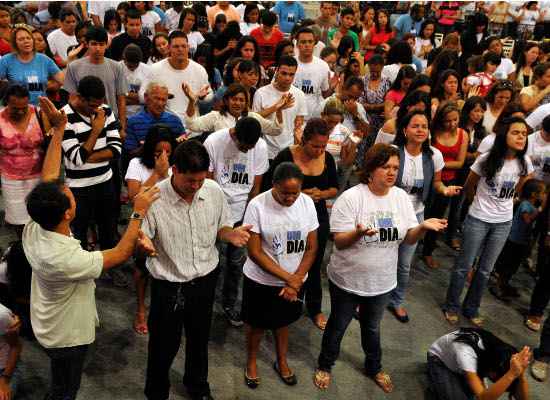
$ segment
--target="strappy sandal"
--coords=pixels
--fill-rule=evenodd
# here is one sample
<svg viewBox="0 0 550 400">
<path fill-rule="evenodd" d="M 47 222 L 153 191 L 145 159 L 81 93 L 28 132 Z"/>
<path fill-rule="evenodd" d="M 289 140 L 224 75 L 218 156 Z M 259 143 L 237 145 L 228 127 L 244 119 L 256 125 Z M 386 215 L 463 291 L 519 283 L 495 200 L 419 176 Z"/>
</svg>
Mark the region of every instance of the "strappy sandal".
<svg viewBox="0 0 550 400">
<path fill-rule="evenodd" d="M 147 335 L 148 333 L 148 329 L 147 322 L 145 317 L 145 313 L 142 313 L 138 312 L 135 317 L 133 327 L 135 332 L 141 335 Z"/>
<path fill-rule="evenodd" d="M 455 312 L 444 311 L 444 316 L 448 323 L 452 324 L 450 325 L 455 325 L 458 323 L 459 319 L 459 318 L 458 314 L 454 313 Z"/>
<path fill-rule="evenodd" d="M 313 322 L 316 327 L 321 330 L 324 331 L 326 327 L 328 321 L 327 320 L 323 313 L 320 313 L 311 318 Z"/>
<path fill-rule="evenodd" d="M 315 372 L 313 379 L 314 383 L 316 387 L 322 390 L 326 390 L 329 386 L 330 385 L 331 377 L 330 373 L 319 369 L 318 368 Z"/>
<path fill-rule="evenodd" d="M 276 371 L 280 378 L 286 385 L 293 386 L 297 384 L 297 379 L 295 374 L 291 371 L 290 370 L 290 375 L 284 376 L 282 374 L 279 368 L 278 362 L 274 362 L 273 367 L 275 371 Z"/>
<path fill-rule="evenodd" d="M 391 393 L 393 390 L 393 384 L 390 377 L 387 373 L 383 372 L 378 372 L 373 378 L 373 379 L 378 386 L 386 393 Z"/>
<path fill-rule="evenodd" d="M 251 389 L 255 389 L 259 386 L 260 382 L 260 377 L 250 378 L 247 374 L 247 369 L 245 366 L 244 371 L 244 380 L 247 387 Z"/>
</svg>

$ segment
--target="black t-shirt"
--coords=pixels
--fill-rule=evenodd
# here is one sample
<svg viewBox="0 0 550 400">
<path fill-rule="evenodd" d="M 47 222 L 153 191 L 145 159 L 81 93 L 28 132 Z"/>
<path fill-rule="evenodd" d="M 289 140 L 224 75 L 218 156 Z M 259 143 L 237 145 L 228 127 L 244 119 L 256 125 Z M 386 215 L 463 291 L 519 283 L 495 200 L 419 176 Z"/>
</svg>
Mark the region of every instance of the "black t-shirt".
<svg viewBox="0 0 550 400">
<path fill-rule="evenodd" d="M 123 33 L 112 39 L 111 45 L 107 52 L 106 56 L 117 61 L 122 60 L 123 52 L 127 45 L 132 44 L 136 44 L 142 50 L 143 56 L 142 62 L 147 63 L 152 51 L 152 44 L 151 40 L 147 37 L 141 34 L 138 38 L 134 38 L 130 37 L 127 33 Z"/>
<path fill-rule="evenodd" d="M 327 190 L 331 188 L 338 188 L 337 170 L 335 161 L 331 154 L 325 151 L 325 167 L 322 174 L 314 176 L 315 175 L 304 175 L 304 181 L 302 185 L 302 190 L 316 187 L 320 190 Z M 269 186 L 271 186 L 273 172 L 278 165 L 284 162 L 294 162 L 294 160 L 290 148 L 285 148 L 276 156 L 271 165 L 268 174 L 263 179 L 264 182 L 269 182 Z M 328 221 L 329 218 L 325 200 L 319 200 L 315 205 L 319 221 Z"/>
</svg>

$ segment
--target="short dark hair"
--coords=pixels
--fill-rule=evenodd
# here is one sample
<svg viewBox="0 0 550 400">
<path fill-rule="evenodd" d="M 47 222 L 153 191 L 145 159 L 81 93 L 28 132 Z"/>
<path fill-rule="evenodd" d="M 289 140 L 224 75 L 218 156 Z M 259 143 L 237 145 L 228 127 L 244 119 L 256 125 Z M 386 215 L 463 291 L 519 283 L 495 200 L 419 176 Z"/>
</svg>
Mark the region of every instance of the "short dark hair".
<svg viewBox="0 0 550 400">
<path fill-rule="evenodd" d="M 360 182 L 364 184 L 369 183 L 371 175 L 376 169 L 386 164 L 392 156 L 397 156 L 399 159 L 399 151 L 397 147 L 388 144 L 382 143 L 378 143 L 371 146 L 366 153 L 363 162 L 363 170 L 361 171 Z"/>
<path fill-rule="evenodd" d="M 185 38 L 185 39 L 188 43 L 188 38 L 186 34 L 182 31 L 178 30 L 173 30 L 168 37 L 169 43 L 170 45 L 174 39 L 179 38 Z"/>
<path fill-rule="evenodd" d="M 384 65 L 385 63 L 384 57 L 382 55 L 378 54 L 375 54 L 371 56 L 368 61 L 367 60 L 368 65 Z"/>
<path fill-rule="evenodd" d="M 41 182 L 28 194 L 26 201 L 26 205 L 27 211 L 32 220 L 39 224 L 43 229 L 52 231 L 62 222 L 64 214 L 70 207 L 70 200 L 62 190 L 62 184 L 59 181 L 55 182 Z"/>
<path fill-rule="evenodd" d="M 6 106 L 9 101 L 10 97 L 23 98 L 27 97 L 27 99 L 30 95 L 28 90 L 25 86 L 18 84 L 12 84 L 8 86 L 4 95 L 4 103 Z"/>
<path fill-rule="evenodd" d="M 174 152 L 174 164 L 178 172 L 183 173 L 191 173 L 204 172 L 209 170 L 210 162 L 209 154 L 203 144 L 196 140 L 188 140 L 178 145 Z"/>
<path fill-rule="evenodd" d="M 545 62 L 547 63 L 543 63 L 536 65 L 533 69 L 533 79 L 538 79 L 542 78 L 542 77 L 550 67 L 550 62 Z"/>
<path fill-rule="evenodd" d="M 334 54 L 336 55 L 338 54 L 336 49 L 330 46 L 327 46 L 323 48 L 320 53 L 320 58 L 323 59 L 329 56 Z"/>
<path fill-rule="evenodd" d="M 487 51 L 482 57 L 484 67 L 487 63 L 491 63 L 498 66 L 501 62 L 501 56 L 494 52 L 490 51 Z"/>
<path fill-rule="evenodd" d="M 141 23 L 141 16 L 138 10 L 134 8 L 129 8 L 126 15 L 126 21 L 128 21 L 128 19 L 139 19 Z"/>
<path fill-rule="evenodd" d="M 60 12 L 59 17 L 60 21 L 64 21 L 66 18 L 70 16 L 74 16 L 77 20 L 79 19 L 76 13 L 71 9 L 64 9 Z"/>
<path fill-rule="evenodd" d="M 306 142 L 310 140 L 315 135 L 319 135 L 326 136 L 330 135 L 330 131 L 329 131 L 327 123 L 323 119 L 319 118 L 311 118 L 307 122 L 303 132 L 303 141 Z"/>
<path fill-rule="evenodd" d="M 292 179 L 296 179 L 303 183 L 304 177 L 302 172 L 299 167 L 295 164 L 291 162 L 283 162 L 276 167 L 273 174 L 272 182 L 273 184 L 280 183 L 287 180 Z"/>
<path fill-rule="evenodd" d="M 298 67 L 298 65 L 297 61 L 294 57 L 290 56 L 282 56 L 279 60 L 279 67 L 285 65 L 291 67 Z"/>
<path fill-rule="evenodd" d="M 93 41 L 107 43 L 108 41 L 108 36 L 107 31 L 102 27 L 98 27 L 92 25 L 88 27 L 85 37 L 87 42 Z"/>
<path fill-rule="evenodd" d="M 93 98 L 94 99 L 101 99 L 105 98 L 106 91 L 102 80 L 95 76 L 89 75 L 84 77 L 79 81 L 77 89 L 77 93 L 81 96 L 87 99 Z"/>
<path fill-rule="evenodd" d="M 255 146 L 258 141 L 260 137 L 262 132 L 260 123 L 255 118 L 249 117 L 243 117 L 238 120 L 235 126 L 235 132 L 237 140 L 242 144 L 250 146 Z"/>
<path fill-rule="evenodd" d="M 307 27 L 303 27 L 298 30 L 295 35 L 295 39 L 298 41 L 300 35 L 305 33 L 306 34 L 312 34 L 314 37 L 315 39 L 315 34 L 311 28 Z"/>
<path fill-rule="evenodd" d="M 350 7 L 346 7 L 341 10 L 340 15 L 342 18 L 347 15 L 355 15 L 355 14 L 354 10 Z"/>
<path fill-rule="evenodd" d="M 265 9 L 264 9 L 261 14 L 261 23 L 266 26 L 270 27 L 274 26 L 277 20 L 277 18 L 276 14 L 269 10 Z"/>
<path fill-rule="evenodd" d="M 343 85 L 343 88 L 347 90 L 352 88 L 354 86 L 358 86 L 363 92 L 364 88 L 364 83 L 363 79 L 360 78 L 355 76 L 349 76 L 351 77 L 347 78 Z"/>
<path fill-rule="evenodd" d="M 139 64 L 141 61 L 143 57 L 143 53 L 140 47 L 135 44 L 131 43 L 124 48 L 123 53 L 123 59 L 129 63 L 134 64 Z"/>
</svg>

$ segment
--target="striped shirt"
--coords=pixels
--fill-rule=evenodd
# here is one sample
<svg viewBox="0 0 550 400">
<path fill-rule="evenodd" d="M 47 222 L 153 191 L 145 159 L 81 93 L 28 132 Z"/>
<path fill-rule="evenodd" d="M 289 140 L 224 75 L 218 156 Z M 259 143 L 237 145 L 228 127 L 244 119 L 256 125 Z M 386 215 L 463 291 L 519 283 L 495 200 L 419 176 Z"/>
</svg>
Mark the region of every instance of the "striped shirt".
<svg viewBox="0 0 550 400">
<path fill-rule="evenodd" d="M 218 231 L 223 227 L 231 227 L 231 212 L 222 190 L 217 183 L 207 178 L 202 187 L 196 194 L 191 204 L 182 199 L 173 188 L 171 179 L 166 179 L 156 185 L 160 190 L 160 198 L 154 202 L 148 211 L 142 226 L 143 233 L 151 239 L 157 252 L 157 256 L 147 258 L 146 265 L 152 276 L 157 279 L 173 282 L 187 282 L 206 275 L 215 269 L 218 263 L 218 252 L 215 245 Z"/>
<path fill-rule="evenodd" d="M 68 103 L 63 109 L 67 115 L 68 121 L 65 130 L 62 144 L 64 156 L 64 162 L 66 178 L 66 182 L 69 187 L 88 187 L 108 181 L 112 176 L 112 172 L 109 161 L 105 161 L 94 163 L 86 162 L 89 155 L 83 146 L 91 133 L 92 128 L 90 118 L 78 113 Z M 119 158 L 121 151 L 121 142 L 119 132 L 120 126 L 112 111 L 105 103 L 102 107 L 106 110 L 106 118 L 104 127 L 97 139 L 93 150 L 98 151 L 106 149 L 110 149 L 113 154 L 113 158 Z"/>
</svg>

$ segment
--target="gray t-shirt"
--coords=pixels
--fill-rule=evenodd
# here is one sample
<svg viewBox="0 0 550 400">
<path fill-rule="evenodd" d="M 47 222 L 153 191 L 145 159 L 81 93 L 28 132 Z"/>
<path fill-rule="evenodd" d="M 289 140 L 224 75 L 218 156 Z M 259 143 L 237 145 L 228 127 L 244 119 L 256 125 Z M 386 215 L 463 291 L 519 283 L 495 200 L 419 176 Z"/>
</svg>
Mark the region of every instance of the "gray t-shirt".
<svg viewBox="0 0 550 400">
<path fill-rule="evenodd" d="M 84 57 L 69 64 L 66 71 L 64 85 L 64 89 L 71 94 L 76 93 L 79 81 L 86 76 L 95 76 L 102 80 L 105 86 L 106 94 L 105 102 L 110 106 L 118 119 L 118 113 L 117 96 L 126 95 L 128 91 L 128 86 L 126 76 L 123 67 L 117 62 L 109 58 L 105 58 L 103 64 L 94 64 L 90 62 L 88 57 Z"/>
</svg>

